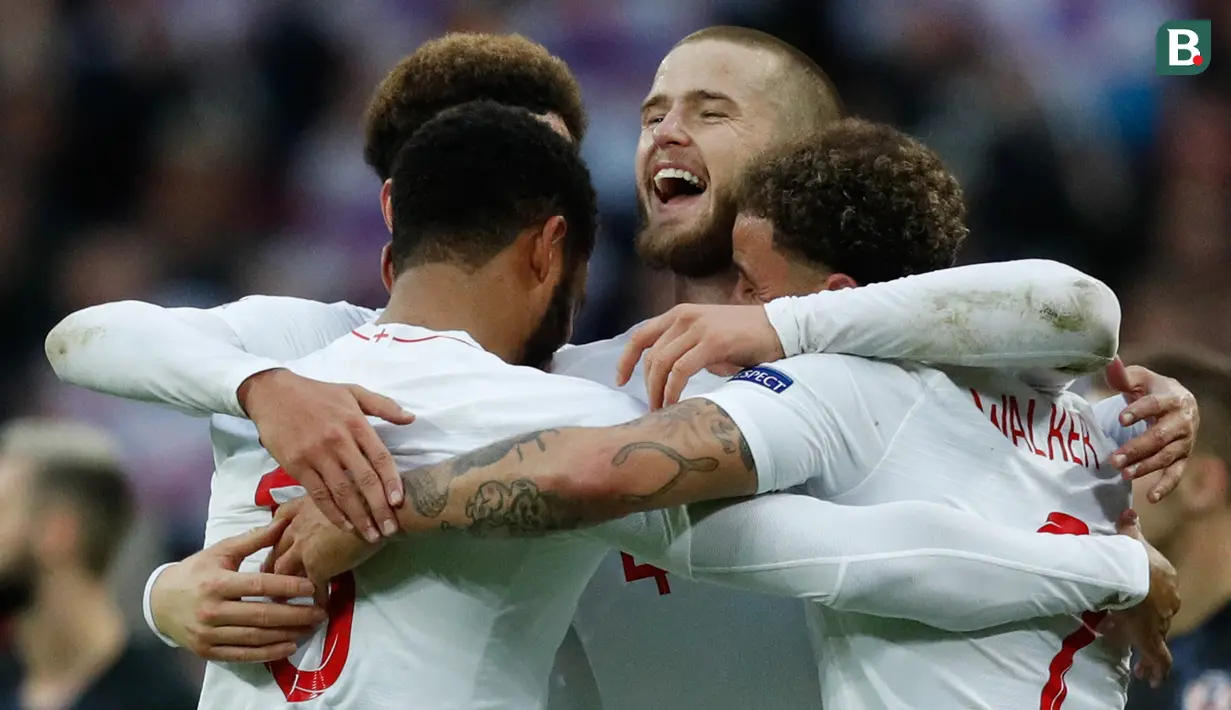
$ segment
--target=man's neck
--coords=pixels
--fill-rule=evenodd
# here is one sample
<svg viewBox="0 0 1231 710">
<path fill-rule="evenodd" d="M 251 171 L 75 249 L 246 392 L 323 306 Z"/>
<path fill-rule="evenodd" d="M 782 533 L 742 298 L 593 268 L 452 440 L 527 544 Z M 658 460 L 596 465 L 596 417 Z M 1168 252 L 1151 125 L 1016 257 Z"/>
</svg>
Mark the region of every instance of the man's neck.
<svg viewBox="0 0 1231 710">
<path fill-rule="evenodd" d="M 735 272 L 725 272 L 719 275 L 703 278 L 692 278 L 680 276 L 675 277 L 675 292 L 676 302 L 680 304 L 688 303 L 697 304 L 715 304 L 724 305 L 730 302 L 737 278 Z"/>
<path fill-rule="evenodd" d="M 397 278 L 391 291 L 389 303 L 378 321 L 382 323 L 402 323 L 440 331 L 464 331 L 486 350 L 511 363 L 520 360 L 525 339 L 522 325 L 525 320 L 524 308 L 514 308 L 525 299 L 503 296 L 514 291 L 502 274 L 494 269 L 481 269 L 471 272 L 449 264 L 430 264 L 407 270 Z"/>
<path fill-rule="evenodd" d="M 127 641 L 127 632 L 122 615 L 111 598 L 104 582 L 73 573 L 42 584 L 39 597 L 34 606 L 20 618 L 15 627 L 14 645 L 24 669 L 23 695 L 33 707 L 66 704 L 86 689 L 93 680 L 110 666 L 122 651 Z"/>
<path fill-rule="evenodd" d="M 1231 514 L 1220 514 L 1187 526 L 1169 546 L 1161 550 L 1175 566 L 1183 586 L 1183 605 L 1172 621 L 1171 636 L 1179 636 L 1193 631 L 1231 602 Z"/>
</svg>

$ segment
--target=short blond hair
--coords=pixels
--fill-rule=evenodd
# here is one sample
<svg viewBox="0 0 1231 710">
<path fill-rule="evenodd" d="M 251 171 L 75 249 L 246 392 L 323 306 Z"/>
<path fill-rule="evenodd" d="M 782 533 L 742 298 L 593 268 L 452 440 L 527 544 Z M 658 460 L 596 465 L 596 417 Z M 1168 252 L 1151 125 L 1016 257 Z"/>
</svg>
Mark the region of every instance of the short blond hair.
<svg viewBox="0 0 1231 710">
<path fill-rule="evenodd" d="M 777 93 L 788 98 L 784 103 L 786 113 L 783 118 L 791 136 L 818 130 L 845 116 L 845 110 L 837 89 L 830 78 L 813 59 L 792 45 L 765 32 L 738 26 L 712 26 L 692 33 L 678 42 L 675 46 L 707 40 L 722 41 L 750 49 L 766 51 L 782 59 L 785 70 Z"/>
</svg>

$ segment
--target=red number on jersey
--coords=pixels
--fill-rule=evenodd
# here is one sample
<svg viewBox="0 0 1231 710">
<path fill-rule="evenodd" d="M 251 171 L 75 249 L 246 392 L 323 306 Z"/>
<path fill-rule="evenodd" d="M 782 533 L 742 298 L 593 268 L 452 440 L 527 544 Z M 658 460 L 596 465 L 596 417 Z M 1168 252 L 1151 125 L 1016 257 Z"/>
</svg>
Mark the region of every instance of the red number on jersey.
<svg viewBox="0 0 1231 710">
<path fill-rule="evenodd" d="M 671 593 L 666 571 L 649 564 L 638 564 L 630 554 L 621 552 L 621 558 L 626 582 L 632 582 L 644 579 L 654 579 L 660 596 Z"/>
<path fill-rule="evenodd" d="M 348 572 L 331 581 L 328 605 L 328 618 L 320 665 L 315 668 L 298 668 L 288 658 L 265 663 L 289 702 L 304 702 L 320 696 L 337 681 L 347 660 L 351 643 L 355 595 L 355 584 L 353 574 Z M 255 504 L 275 512 L 279 504 L 278 499 L 289 493 L 287 489 L 300 488 L 300 484 L 282 469 L 278 468 L 262 477 L 255 495 Z"/>
<path fill-rule="evenodd" d="M 1064 638 L 1061 649 L 1049 665 L 1049 675 L 1041 694 L 1040 710 L 1060 710 L 1067 695 L 1066 674 L 1072 667 L 1076 652 L 1096 641 L 1097 635 L 1095 630 L 1108 613 L 1088 611 L 1081 615 L 1082 626 Z M 1060 512 L 1053 512 L 1048 516 L 1047 521 L 1037 532 L 1053 534 L 1087 535 L 1090 531 L 1088 525 L 1079 519 Z"/>
</svg>

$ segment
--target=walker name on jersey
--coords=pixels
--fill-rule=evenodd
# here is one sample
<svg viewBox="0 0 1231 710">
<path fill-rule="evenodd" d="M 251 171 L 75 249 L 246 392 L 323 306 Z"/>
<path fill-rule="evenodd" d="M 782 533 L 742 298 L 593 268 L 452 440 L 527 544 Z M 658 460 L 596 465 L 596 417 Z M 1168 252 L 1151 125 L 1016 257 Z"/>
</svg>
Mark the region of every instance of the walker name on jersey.
<svg viewBox="0 0 1231 710">
<path fill-rule="evenodd" d="M 1053 402 L 1040 407 L 1034 398 L 1027 399 L 1024 405 L 1016 396 L 1000 395 L 998 399 L 971 389 L 974 404 L 989 417 L 990 423 L 1016 447 L 1050 460 L 1061 460 L 1095 470 L 1099 469 L 1098 453 L 1090 439 L 1090 429 L 1085 419 L 1074 412 L 1057 407 Z"/>
<path fill-rule="evenodd" d="M 745 381 L 765 387 L 775 393 L 781 393 L 793 384 L 793 379 L 785 374 L 770 367 L 761 366 L 743 370 L 731 378 L 732 381 Z"/>
</svg>

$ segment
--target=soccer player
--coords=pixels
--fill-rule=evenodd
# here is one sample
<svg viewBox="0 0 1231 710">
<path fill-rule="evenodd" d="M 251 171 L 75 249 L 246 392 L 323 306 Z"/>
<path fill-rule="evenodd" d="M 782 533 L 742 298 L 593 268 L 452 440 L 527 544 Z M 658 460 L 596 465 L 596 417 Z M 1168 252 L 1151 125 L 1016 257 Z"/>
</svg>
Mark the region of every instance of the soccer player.
<svg viewBox="0 0 1231 710">
<path fill-rule="evenodd" d="M 0 657 L 0 708 L 115 708 L 189 710 L 196 707 L 195 691 L 166 650 L 129 638 L 126 623 L 106 579 L 134 517 L 132 492 L 118 460 L 114 441 L 98 430 L 73 423 L 28 419 L 11 421 L 0 429 L 0 627 L 13 623 Z"/>
<path fill-rule="evenodd" d="M 1159 352 L 1146 354 L 1138 361 L 1159 372 L 1185 380 L 1201 400 L 1205 425 L 1186 476 L 1174 494 L 1158 504 L 1140 507 L 1141 528 L 1175 563 L 1184 585 L 1184 606 L 1173 621 L 1168 642 L 1176 662 L 1172 674 L 1157 690 L 1139 682 L 1130 686 L 1128 705 L 1129 710 L 1177 710 L 1224 707 L 1231 698 L 1231 478 L 1231 358 L 1194 348 Z M 1136 481 L 1134 495 L 1142 495 L 1153 482 L 1154 476 Z"/>
<path fill-rule="evenodd" d="M 819 599 L 829 604 L 963 629 L 1060 610 L 1130 606 L 1161 591 L 1145 547 L 1124 535 L 1084 540 L 1014 534 L 937 506 L 901 505 L 872 509 L 842 508 L 801 496 L 779 496 L 732 508 L 737 514 L 692 520 L 684 509 L 651 512 L 571 534 L 531 540 L 477 540 L 463 535 L 440 535 L 393 543 L 353 573 L 328 574 L 330 621 L 294 658 L 268 664 L 210 664 L 201 707 L 239 710 L 313 701 L 335 708 L 430 707 L 540 707 L 554 656 L 585 584 L 609 545 L 619 545 L 686 575 Z M 608 425 L 628 421 L 645 411 L 638 401 L 606 387 L 537 370 L 567 338 L 582 291 L 594 233 L 594 193 L 574 146 L 523 110 L 483 102 L 447 110 L 421 127 L 394 162 L 390 215 L 395 232 L 381 270 L 391 298 L 381 317 L 289 367 L 311 378 L 358 382 L 417 412 L 416 424 L 383 432 L 403 467 L 453 457 L 454 488 L 428 477 L 407 479 L 408 502 L 398 513 L 430 519 L 465 494 L 471 532 L 499 535 L 575 527 L 578 517 L 555 506 L 529 479 L 485 482 L 469 495 L 465 474 L 507 454 L 533 456 L 551 437 L 517 434 L 526 426 Z M 301 488 L 251 441 L 247 449 L 222 460 L 215 478 L 206 542 L 212 543 L 269 522 L 272 509 L 317 510 L 291 500 Z M 757 490 L 757 473 L 749 467 L 747 443 L 712 410 L 710 425 L 690 437 L 701 446 L 689 465 L 713 471 L 715 485 L 681 500 L 733 496 Z M 583 474 L 553 482 L 565 502 L 586 498 L 599 506 L 579 518 L 611 518 L 627 510 L 662 506 L 654 498 L 623 494 L 613 483 L 641 487 L 640 475 L 600 480 Z M 361 540 L 319 519 L 342 545 Z M 966 587 L 962 575 L 979 570 L 980 589 Z M 671 431 L 672 415 L 662 414 L 655 428 Z M 626 453 L 638 467 L 642 453 Z"/>
<path fill-rule="evenodd" d="M 392 484 L 397 474 L 359 408 L 396 418 L 397 407 L 362 390 L 310 382 L 275 365 L 315 349 L 377 315 L 346 304 L 323 305 L 291 299 L 253 298 L 213 311 L 165 310 L 143 304 L 111 304 L 73 315 L 48 338 L 49 354 L 61 378 L 110 393 L 172 403 L 198 411 L 251 416 L 275 457 L 341 521 L 329 490 L 361 489 L 376 519 L 392 514 L 376 471 Z M 793 135 L 804 107 L 818 121 L 837 114 L 836 97 L 816 67 L 775 39 L 745 31 L 714 29 L 688 38 L 668 56 L 658 74 L 648 108 L 667 112 L 647 115 L 637 167 L 647 225 L 638 243 L 643 256 L 695 275 L 681 278 L 683 296 L 727 300 L 733 276 L 702 274 L 703 264 L 669 263 L 693 252 L 668 248 L 677 239 L 711 255 L 731 248 L 724 198 L 739 164 L 776 138 Z M 653 654 L 693 650 L 697 659 L 684 664 L 711 669 L 715 679 L 704 702 L 746 704 L 753 689 L 771 687 L 781 695 L 756 694 L 758 701 L 785 707 L 815 704 L 816 691 L 806 659 L 807 641 L 795 620 L 799 607 L 768 599 L 740 598 L 680 582 L 661 582 L 659 573 L 619 554 L 606 561 L 590 598 L 605 603 L 631 594 L 658 597 L 658 589 L 669 587 L 668 601 L 674 625 L 637 621 L 604 611 L 590 617 L 611 622 L 606 639 L 632 639 L 640 650 L 631 660 L 617 648 L 599 679 L 614 705 L 697 703 L 697 696 L 672 696 L 678 684 Z M 813 347 L 864 355 L 910 357 L 946 362 L 1055 366 L 1110 357 L 1115 329 L 1106 318 L 1088 318 L 1085 328 L 1058 332 L 1041 318 L 1004 320 L 1001 311 L 973 311 L 971 318 L 990 327 L 958 345 L 895 305 L 988 286 L 993 281 L 997 293 L 1040 294 L 1065 308 L 1079 274 L 1055 264 L 1039 264 L 1035 273 L 1005 268 L 935 277 L 885 300 L 852 291 L 827 304 L 813 341 L 790 340 L 790 355 Z M 445 62 L 443 48 L 458 49 L 457 37 L 439 42 L 434 60 L 405 65 L 429 71 L 426 88 L 445 84 L 465 94 L 462 77 L 517 71 L 529 53 L 509 52 L 505 65 L 476 64 L 457 51 Z M 566 350 L 557 355 L 556 370 L 609 384 L 625 338 Z M 407 69 L 387 78 L 369 116 L 421 116 L 404 107 L 418 76 Z M 526 97 L 572 95 L 528 90 L 533 82 L 507 82 L 527 91 L 491 96 L 549 114 L 568 115 L 542 101 L 528 106 Z M 762 638 L 757 664 L 725 651 L 728 634 Z M 372 525 L 362 498 L 339 494 L 339 506 L 357 526 Z M 773 304 L 775 324 L 808 320 L 809 304 Z M 216 441 L 250 431 L 250 425 L 227 416 L 213 420 Z M 655 152 L 669 152 L 685 164 L 660 166 L 672 171 L 648 174 Z M 381 158 L 369 131 L 368 158 L 389 187 Z M 774 99 L 785 86 L 808 98 L 787 105 Z M 1159 422 L 1185 444 L 1192 430 Z M 396 124 L 404 139 L 415 127 L 409 119 Z M 1119 430 L 1115 417 L 1122 405 L 1110 401 L 1111 428 Z M 710 614 L 680 613 L 683 606 L 711 608 Z M 1016 317 L 1020 309 L 1004 300 L 994 302 Z M 1136 440 L 1127 450 L 1132 458 L 1148 440 Z M 561 121 L 576 139 L 578 121 Z M 207 627 L 197 647 L 208 652 Z M 179 576 L 184 589 L 197 586 L 189 577 Z M 106 334 L 100 338 L 75 338 L 85 332 Z M 645 397 L 639 383 L 625 391 Z M 617 647 L 602 639 L 589 648 Z M 465 68 L 446 82 L 450 68 Z M 621 683 L 628 675 L 646 682 Z M 642 574 L 650 581 L 626 584 Z M 342 473 L 351 470 L 357 487 Z M 699 596 L 691 606 L 682 596 Z M 1033 361 L 1014 359 L 1025 352 Z"/>
<path fill-rule="evenodd" d="M 1113 450 L 1083 399 L 1024 375 L 827 355 L 805 355 L 743 371 L 720 388 L 621 426 L 602 429 L 571 428 L 522 434 L 516 441 L 536 443 L 513 450 L 507 444 L 412 472 L 406 478 L 411 503 L 399 513 L 405 529 L 478 526 L 518 533 L 559 528 L 577 519 L 602 520 L 611 505 L 619 512 L 694 501 L 719 491 L 733 495 L 804 485 L 811 495 L 858 506 L 908 500 L 936 502 L 1026 530 L 1069 536 L 1111 534 L 1130 503 L 1130 485 L 1106 461 Z M 762 157 L 741 182 L 733 244 L 745 293 L 768 298 L 876 281 L 898 270 L 943 268 L 966 234 L 961 190 L 932 151 L 888 127 L 848 119 L 827 129 L 815 141 Z M 876 618 L 850 606 L 809 604 L 824 707 L 976 707 L 1123 708 L 1128 677 L 1128 649 L 1099 635 L 1102 612 L 1047 616 L 964 636 L 922 624 Z M 292 561 L 332 573 L 337 545 L 297 541 L 295 521 L 289 531 Z M 770 496 L 697 514 L 705 523 L 784 496 Z M 741 453 L 739 465 L 722 461 L 712 440 L 724 440 Z M 591 488 L 624 480 L 637 481 L 636 496 Z M 1152 628 L 1161 631 L 1179 604 L 1173 597 Z M 724 544 L 738 547 L 756 526 L 743 525 Z M 317 537 L 358 541 L 319 523 Z M 1162 665 L 1146 670 L 1156 682 L 1164 673 L 1167 651 L 1157 646 Z M 523 496 L 493 496 L 516 482 Z M 859 219 L 846 217 L 850 198 L 858 199 Z M 918 462 L 933 459 L 945 465 L 919 472 Z M 885 231 L 909 236 L 886 242 Z"/>
</svg>

